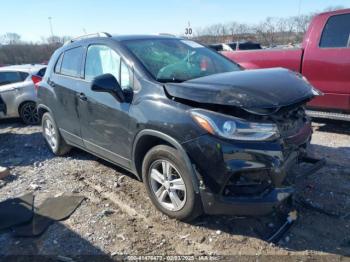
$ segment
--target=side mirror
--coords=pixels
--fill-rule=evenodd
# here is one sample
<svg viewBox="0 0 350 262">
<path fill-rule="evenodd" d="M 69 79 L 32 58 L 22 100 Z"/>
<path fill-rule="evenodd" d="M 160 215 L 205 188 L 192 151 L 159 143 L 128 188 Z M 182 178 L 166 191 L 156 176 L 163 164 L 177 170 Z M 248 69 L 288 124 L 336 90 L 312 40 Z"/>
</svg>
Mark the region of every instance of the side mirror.
<svg viewBox="0 0 350 262">
<path fill-rule="evenodd" d="M 124 102 L 125 100 L 125 96 L 122 89 L 117 80 L 112 74 L 104 74 L 94 78 L 92 82 L 91 89 L 92 90 L 96 92 L 105 92 L 109 93 L 113 96 L 120 102 Z"/>
</svg>

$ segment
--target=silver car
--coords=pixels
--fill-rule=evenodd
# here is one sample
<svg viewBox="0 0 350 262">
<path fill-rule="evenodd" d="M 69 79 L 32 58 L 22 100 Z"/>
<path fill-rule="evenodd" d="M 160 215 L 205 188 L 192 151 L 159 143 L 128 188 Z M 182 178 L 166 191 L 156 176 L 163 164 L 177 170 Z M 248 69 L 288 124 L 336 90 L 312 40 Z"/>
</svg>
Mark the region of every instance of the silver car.
<svg viewBox="0 0 350 262">
<path fill-rule="evenodd" d="M 36 85 L 41 79 L 45 73 L 46 67 L 45 65 L 20 65 L 14 66 L 0 67 L 0 96 L 5 104 L 6 106 L 6 115 L 4 112 L 0 112 L 0 118 L 9 118 L 20 117 L 24 123 L 32 125 L 40 123 L 36 108 Z"/>
</svg>

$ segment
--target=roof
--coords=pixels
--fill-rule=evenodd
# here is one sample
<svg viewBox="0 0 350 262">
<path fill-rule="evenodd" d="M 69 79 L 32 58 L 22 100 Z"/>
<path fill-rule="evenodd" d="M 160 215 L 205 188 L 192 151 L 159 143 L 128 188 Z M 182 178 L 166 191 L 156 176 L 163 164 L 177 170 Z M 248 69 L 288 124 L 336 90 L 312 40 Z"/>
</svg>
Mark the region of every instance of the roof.
<svg viewBox="0 0 350 262">
<path fill-rule="evenodd" d="M 324 12 L 317 15 L 318 16 L 329 16 L 341 14 L 345 14 L 350 13 L 350 8 L 346 9 L 341 9 L 330 11 Z"/>
<path fill-rule="evenodd" d="M 180 39 L 180 38 L 168 35 L 114 35 L 111 37 L 115 40 L 119 41 L 136 40 L 154 39 Z"/>
<path fill-rule="evenodd" d="M 0 67 L 0 71 L 19 71 L 28 72 L 32 72 L 37 70 L 38 72 L 41 69 L 46 67 L 46 65 L 38 64 L 24 64 L 22 65 L 16 65 Z"/>
</svg>

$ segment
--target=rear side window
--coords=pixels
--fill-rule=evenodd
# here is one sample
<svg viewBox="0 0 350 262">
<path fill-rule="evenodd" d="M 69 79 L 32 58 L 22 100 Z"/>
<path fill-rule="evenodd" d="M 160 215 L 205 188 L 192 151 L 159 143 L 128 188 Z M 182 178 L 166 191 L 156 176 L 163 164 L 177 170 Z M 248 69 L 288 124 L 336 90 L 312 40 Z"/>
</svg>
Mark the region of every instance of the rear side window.
<svg viewBox="0 0 350 262">
<path fill-rule="evenodd" d="M 80 77 L 81 68 L 83 53 L 83 49 L 82 47 L 78 47 L 65 51 L 63 56 L 61 68 L 60 73 L 64 75 L 75 77 Z"/>
<path fill-rule="evenodd" d="M 350 14 L 345 14 L 343 15 L 338 15 L 330 17 L 326 24 L 324 29 L 322 35 L 320 43 L 320 47 L 329 48 L 336 48 L 349 47 L 350 43 Z"/>
<path fill-rule="evenodd" d="M 0 86 L 4 85 L 9 84 L 20 82 L 24 81 L 23 80 L 21 74 L 18 72 L 0 72 Z"/>
</svg>

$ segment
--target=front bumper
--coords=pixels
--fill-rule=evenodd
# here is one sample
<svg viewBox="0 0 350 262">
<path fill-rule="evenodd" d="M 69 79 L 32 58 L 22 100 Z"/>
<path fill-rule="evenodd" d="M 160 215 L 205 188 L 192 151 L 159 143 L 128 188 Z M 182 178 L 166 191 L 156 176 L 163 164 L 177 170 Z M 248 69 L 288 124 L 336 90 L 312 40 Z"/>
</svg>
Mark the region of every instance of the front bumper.
<svg viewBox="0 0 350 262">
<path fill-rule="evenodd" d="M 317 170 L 323 166 L 324 160 L 313 160 L 305 156 L 305 148 L 310 139 L 311 133 L 305 134 L 304 139 L 299 139 L 298 144 L 288 145 L 282 140 L 266 142 L 250 142 L 230 141 L 219 139 L 209 135 L 205 135 L 185 143 L 183 145 L 194 165 L 200 183 L 200 194 L 204 211 L 208 214 L 220 214 L 250 216 L 264 215 L 271 212 L 290 197 L 294 191 L 293 186 L 285 181 L 287 176 L 292 175 L 292 171 L 303 162 L 308 162 L 309 168 L 299 171 L 308 174 Z"/>
<path fill-rule="evenodd" d="M 283 188 L 276 188 L 262 196 L 256 197 L 247 197 L 243 198 L 233 197 L 222 197 L 211 193 L 201 189 L 201 197 L 204 211 L 206 214 L 217 215 L 222 214 L 229 215 L 252 216 L 260 216 L 268 214 L 275 209 L 287 199 L 291 196 L 294 191 L 293 187 L 287 187 Z"/>
</svg>

